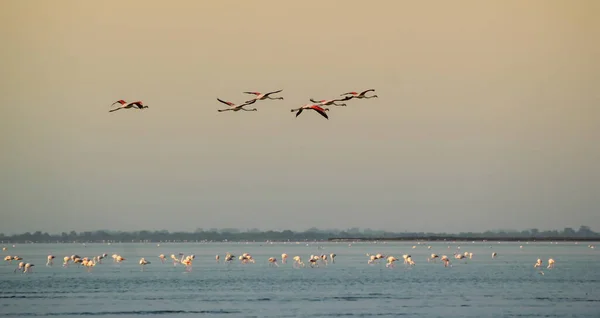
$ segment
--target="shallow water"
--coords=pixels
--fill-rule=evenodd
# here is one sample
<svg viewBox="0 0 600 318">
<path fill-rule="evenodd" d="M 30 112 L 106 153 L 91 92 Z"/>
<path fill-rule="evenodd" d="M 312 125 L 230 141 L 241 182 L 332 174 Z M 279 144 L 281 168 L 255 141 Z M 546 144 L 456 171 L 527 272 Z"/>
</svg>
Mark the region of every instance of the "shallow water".
<svg viewBox="0 0 600 318">
<path fill-rule="evenodd" d="M 293 243 L 162 243 L 158 247 L 156 243 L 70 244 L 19 244 L 3 252 L 1 256 L 17 255 L 36 265 L 30 274 L 13 273 L 17 262 L 0 264 L 0 317 L 33 316 L 63 317 L 86 315 L 105 317 L 136 317 L 141 315 L 189 317 L 207 316 L 228 317 L 399 317 L 600 317 L 600 254 L 598 249 L 589 249 L 587 243 L 560 242 L 556 244 L 547 243 L 503 242 L 452 243 L 432 242 L 418 245 L 414 242 L 362 243 Z M 62 267 L 62 257 L 74 254 L 91 257 L 105 253 L 110 256 L 90 272 L 76 266 Z M 382 253 L 402 258 L 402 254 L 410 254 L 416 263 L 414 267 L 405 267 L 400 260 L 394 269 L 385 268 L 384 262 L 368 266 L 366 253 Z M 307 264 L 308 255 L 337 253 L 335 264 L 315 268 L 293 268 L 291 257 L 299 254 Z M 180 253 L 197 255 L 191 272 L 185 272 L 183 266 L 160 262 L 158 254 L 168 255 Z M 243 265 L 236 261 L 230 264 L 216 263 L 215 255 L 220 254 L 222 259 L 226 251 L 238 256 L 247 251 L 256 259 L 256 263 Z M 446 254 L 452 258 L 452 267 L 444 268 L 441 262 L 426 262 L 430 253 Z M 532 267 L 537 258 L 556 260 L 556 268 L 539 270 Z M 460 252 L 473 252 L 473 260 L 454 260 L 453 253 L 460 247 Z M 272 256 L 279 258 L 280 267 L 269 267 L 267 259 Z M 128 259 L 118 265 L 110 257 L 114 252 Z M 142 272 L 138 263 L 141 256 L 152 262 Z M 52 267 L 45 266 L 48 253 L 57 256 Z M 281 264 L 280 257 L 285 251 L 290 257 L 287 264 Z M 499 253 L 496 259 L 490 258 L 493 251 Z"/>
</svg>

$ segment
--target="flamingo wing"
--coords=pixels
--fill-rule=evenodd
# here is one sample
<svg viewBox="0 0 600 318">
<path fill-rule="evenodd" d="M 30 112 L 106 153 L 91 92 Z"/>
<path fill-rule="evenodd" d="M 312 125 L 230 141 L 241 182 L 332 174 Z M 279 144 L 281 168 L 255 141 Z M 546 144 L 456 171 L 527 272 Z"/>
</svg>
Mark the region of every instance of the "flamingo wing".
<svg viewBox="0 0 600 318">
<path fill-rule="evenodd" d="M 271 92 L 266 93 L 265 96 L 272 94 L 278 93 L 284 91 L 282 90 L 283 89 Z"/>
<path fill-rule="evenodd" d="M 235 106 L 235 104 L 231 102 L 225 101 L 218 98 L 217 99 L 218 101 L 225 104 L 229 106 Z"/>
<path fill-rule="evenodd" d="M 115 102 L 110 105 L 111 106 L 112 106 L 118 103 L 122 105 L 126 104 L 126 101 L 122 100 L 119 100 Z"/>
<path fill-rule="evenodd" d="M 303 111 L 303 108 L 301 108 L 296 112 L 296 116 L 294 117 L 298 117 Z"/>
<path fill-rule="evenodd" d="M 352 95 L 356 95 L 358 93 L 354 92 L 346 92 L 348 93 L 344 93 L 339 96 L 349 95 L 348 94 Z"/>
<path fill-rule="evenodd" d="M 367 93 L 368 92 L 373 92 L 376 90 L 374 89 L 370 89 L 366 90 L 360 93 L 359 95 L 363 95 Z"/>
<path fill-rule="evenodd" d="M 141 109 L 143 108 L 143 104 L 142 101 L 137 101 L 130 104 L 133 106 L 137 106 L 137 108 Z"/>
<path fill-rule="evenodd" d="M 326 114 L 324 109 L 318 106 L 312 106 L 314 107 L 310 107 L 314 110 L 327 119 L 328 119 L 328 115 Z"/>
</svg>

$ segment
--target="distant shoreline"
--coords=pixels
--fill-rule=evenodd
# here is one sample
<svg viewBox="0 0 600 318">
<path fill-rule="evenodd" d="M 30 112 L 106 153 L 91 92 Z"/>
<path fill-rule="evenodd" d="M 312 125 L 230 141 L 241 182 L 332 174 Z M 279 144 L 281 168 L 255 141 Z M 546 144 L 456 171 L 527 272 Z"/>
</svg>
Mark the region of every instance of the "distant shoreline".
<svg viewBox="0 0 600 318">
<path fill-rule="evenodd" d="M 463 237 L 441 236 L 432 236 L 430 237 L 403 237 L 371 238 L 367 237 L 345 238 L 329 238 L 328 241 L 335 242 L 369 241 L 462 241 L 460 242 L 469 241 L 476 241 L 474 242 L 489 241 L 493 242 L 498 241 L 519 242 L 523 241 L 532 242 L 539 241 L 543 242 L 558 241 L 576 242 L 580 241 L 585 242 L 600 242 L 600 238 L 572 237 Z"/>
<path fill-rule="evenodd" d="M 459 238 L 455 237 L 392 237 L 378 238 L 374 237 L 334 238 L 324 239 L 278 239 L 274 240 L 270 239 L 253 239 L 247 240 L 243 239 L 235 240 L 168 240 L 164 241 L 152 240 L 133 240 L 129 241 L 109 240 L 98 241 L 94 240 L 88 241 L 81 240 L 71 241 L 0 241 L 0 244 L 98 244 L 174 244 L 201 243 L 205 244 L 210 243 L 258 243 L 262 244 L 275 243 L 290 243 L 300 242 L 304 243 L 343 242 L 347 243 L 358 242 L 445 242 L 449 243 L 456 242 L 475 242 L 479 243 L 486 242 L 490 243 L 499 242 L 594 242 L 600 243 L 600 238 L 581 238 L 547 237 L 536 238 L 514 237 L 505 238 L 481 237 L 463 237 Z"/>
</svg>

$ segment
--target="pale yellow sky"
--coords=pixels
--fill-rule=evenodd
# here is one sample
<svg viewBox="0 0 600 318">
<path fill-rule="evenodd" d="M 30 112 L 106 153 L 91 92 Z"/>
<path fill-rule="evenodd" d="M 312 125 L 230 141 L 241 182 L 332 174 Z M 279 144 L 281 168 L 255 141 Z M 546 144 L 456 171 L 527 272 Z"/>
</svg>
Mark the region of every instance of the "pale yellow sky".
<svg viewBox="0 0 600 318">
<path fill-rule="evenodd" d="M 600 1 L 592 1 L 245 1 L 36 1 L 0 0 L 0 33 L 3 45 L 0 54 L 0 165 L 0 232 L 85 230 L 92 229 L 194 229 L 198 227 L 318 228 L 358 226 L 394 230 L 437 231 L 473 231 L 502 228 L 558 228 L 586 224 L 599 231 L 600 155 L 597 144 L 600 133 Z M 329 110 L 330 121 L 310 112 L 297 118 L 288 110 L 308 102 L 309 98 L 323 99 L 374 87 L 380 99 L 351 100 L 348 107 Z M 217 113 L 217 97 L 239 103 L 249 97 L 241 91 L 268 91 L 282 89 L 285 100 L 257 102 L 258 112 Z M 108 105 L 118 99 L 146 101 L 149 110 L 108 113 Z"/>
</svg>

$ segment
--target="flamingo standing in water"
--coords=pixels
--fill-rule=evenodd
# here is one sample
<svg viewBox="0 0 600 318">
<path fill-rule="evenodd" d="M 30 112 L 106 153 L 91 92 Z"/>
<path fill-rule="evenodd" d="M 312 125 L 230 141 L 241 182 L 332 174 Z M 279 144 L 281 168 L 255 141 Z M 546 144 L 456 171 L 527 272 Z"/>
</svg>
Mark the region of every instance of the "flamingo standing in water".
<svg viewBox="0 0 600 318">
<path fill-rule="evenodd" d="M 163 265 L 166 259 L 165 255 L 164 254 L 160 254 L 159 257 L 159 258 L 161 261 L 162 264 L 163 262 Z"/>
<path fill-rule="evenodd" d="M 216 263 L 219 263 L 220 261 L 220 256 L 218 255 L 215 256 Z"/>
<path fill-rule="evenodd" d="M 433 253 L 432 253 L 430 257 L 429 259 L 428 257 L 428 262 L 432 261 L 436 262 L 436 259 L 440 257 L 437 254 Z"/>
<path fill-rule="evenodd" d="M 441 258 L 442 262 L 443 260 L 444 266 L 445 267 L 451 266 L 450 265 L 450 261 L 448 257 L 449 256 L 443 255 Z"/>
<path fill-rule="evenodd" d="M 323 108 L 318 105 L 314 104 L 307 104 L 305 105 L 295 109 L 291 109 L 291 112 L 296 112 L 296 117 L 297 117 L 306 109 L 311 109 L 315 111 L 327 119 L 328 119 L 328 115 L 324 112 L 330 110 L 327 108 Z"/>
<path fill-rule="evenodd" d="M 146 259 L 142 257 L 139 262 L 139 263 L 141 267 L 141 271 L 145 271 L 144 270 L 145 265 L 152 263 L 151 262 L 146 260 Z"/>
<path fill-rule="evenodd" d="M 285 98 L 281 97 L 272 97 L 269 95 L 274 94 L 281 92 L 283 90 L 278 90 L 276 91 L 265 93 L 264 94 L 259 92 L 242 92 L 246 94 L 251 94 L 255 95 L 255 98 L 251 99 L 255 101 L 258 100 L 264 100 L 268 99 L 275 100 L 282 100 Z"/>
<path fill-rule="evenodd" d="M 321 106 L 327 106 L 331 105 L 338 106 L 348 106 L 344 103 L 339 104 L 336 102 L 341 102 L 349 100 L 353 98 L 352 96 L 347 96 L 345 97 L 340 99 L 320 100 L 315 100 L 311 98 L 310 101 L 315 104 L 317 104 Z"/>
<path fill-rule="evenodd" d="M 328 264 L 328 256 L 326 254 L 322 254 L 320 257 L 321 260 L 324 264 L 326 267 Z"/>
<path fill-rule="evenodd" d="M 27 273 L 32 271 L 32 267 L 36 266 L 35 265 L 30 263 L 26 263 L 24 266 L 23 271 L 23 273 Z"/>
<path fill-rule="evenodd" d="M 497 253 L 495 252 L 492 253 L 492 258 L 496 258 L 497 257 Z"/>
<path fill-rule="evenodd" d="M 554 268 L 555 261 L 553 261 L 555 260 L 551 258 L 548 260 L 548 264 L 547 268 L 550 269 Z"/>
<path fill-rule="evenodd" d="M 287 263 L 288 254 L 284 253 L 281 254 L 282 263 L 285 264 Z"/>
<path fill-rule="evenodd" d="M 387 259 L 386 267 L 389 268 L 393 268 L 395 267 L 394 262 L 398 261 L 398 259 L 393 256 L 389 256 Z"/>
<path fill-rule="evenodd" d="M 236 112 L 241 110 L 248 111 L 257 111 L 257 109 L 256 108 L 248 109 L 244 108 L 244 106 L 250 105 L 256 102 L 256 99 L 250 100 L 238 105 L 235 104 L 231 102 L 222 100 L 218 98 L 217 99 L 218 101 L 225 104 L 229 106 L 229 108 L 222 109 L 218 109 L 218 112 L 231 111 L 232 111 Z"/>
<path fill-rule="evenodd" d="M 84 266 L 87 270 L 88 274 L 89 273 L 93 270 L 91 269 L 96 266 L 97 262 L 96 263 L 96 258 L 92 258 L 92 260 L 90 260 L 86 258 L 86 259 L 82 261 L 82 266 Z"/>
<path fill-rule="evenodd" d="M 339 95 L 342 96 L 347 95 L 352 97 L 350 98 L 363 99 L 378 98 L 378 95 L 366 96 L 366 93 L 375 91 L 375 89 L 369 89 L 360 93 L 356 92 L 350 92 Z"/>
<path fill-rule="evenodd" d="M 185 271 L 190 272 L 192 271 L 192 265 L 194 257 L 190 256 L 187 257 L 180 262 L 184 265 L 185 265 Z"/>
<path fill-rule="evenodd" d="M 12 262 L 12 256 L 6 256 L 4 259 L 4 261 L 8 262 L 10 265 Z"/>
<path fill-rule="evenodd" d="M 116 104 L 122 105 L 118 107 L 109 111 L 109 112 L 113 112 L 122 109 L 129 109 L 134 107 L 138 109 L 143 109 L 149 107 L 147 105 L 143 105 L 143 102 L 141 101 L 129 102 L 129 103 L 124 100 L 119 100 L 110 105 L 112 106 Z"/>
<path fill-rule="evenodd" d="M 269 265 L 269 266 L 273 267 L 271 266 L 279 267 L 278 263 L 277 265 L 277 259 L 275 257 L 271 257 L 268 259 Z"/>
<path fill-rule="evenodd" d="M 335 259 L 336 255 L 335 253 L 331 253 L 330 256 L 330 258 L 333 265 L 335 263 Z"/>
<path fill-rule="evenodd" d="M 23 271 L 25 266 L 25 263 L 23 262 L 19 262 L 18 266 L 17 267 L 14 271 L 15 274 L 18 271 Z"/>
<path fill-rule="evenodd" d="M 47 261 L 46 266 L 52 266 L 53 264 L 53 259 L 56 257 L 52 255 L 48 255 L 47 257 Z"/>
<path fill-rule="evenodd" d="M 293 267 L 296 268 L 300 267 L 304 267 L 305 265 L 300 256 L 294 256 L 293 259 L 294 260 Z"/>
<path fill-rule="evenodd" d="M 543 261 L 539 258 L 538 258 L 536 263 L 534 264 L 534 268 L 541 267 L 542 267 L 543 263 Z"/>
</svg>

